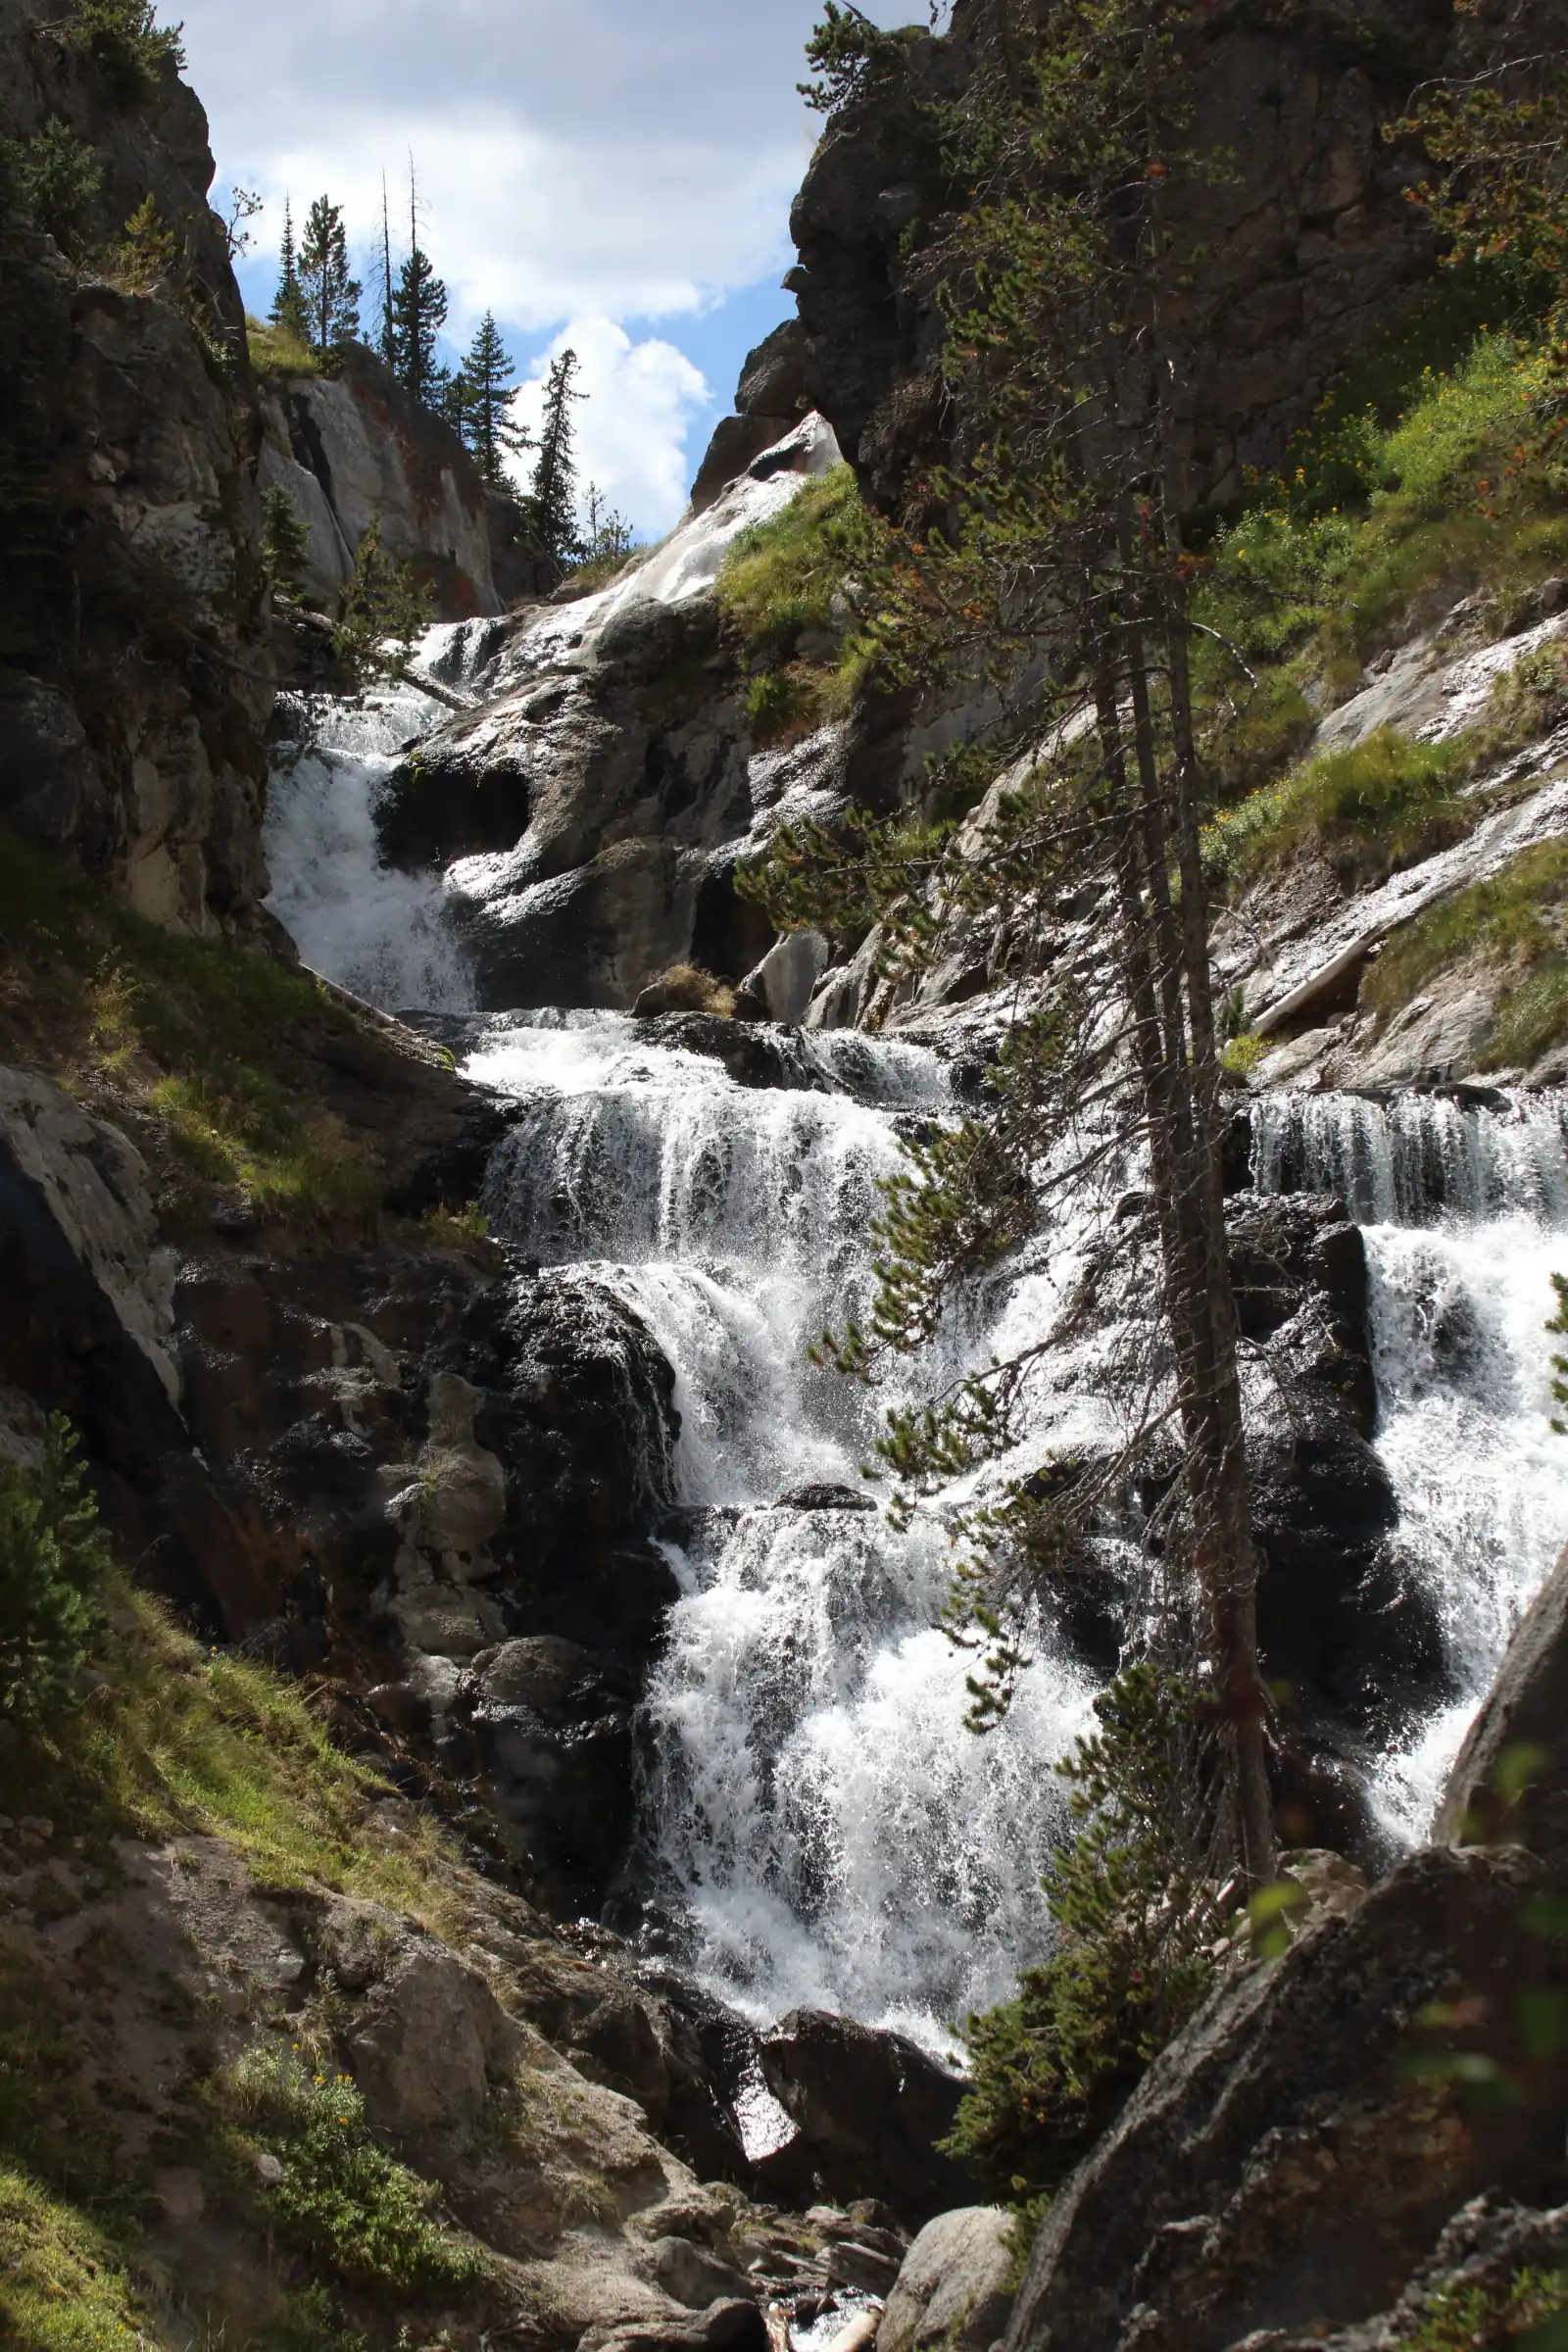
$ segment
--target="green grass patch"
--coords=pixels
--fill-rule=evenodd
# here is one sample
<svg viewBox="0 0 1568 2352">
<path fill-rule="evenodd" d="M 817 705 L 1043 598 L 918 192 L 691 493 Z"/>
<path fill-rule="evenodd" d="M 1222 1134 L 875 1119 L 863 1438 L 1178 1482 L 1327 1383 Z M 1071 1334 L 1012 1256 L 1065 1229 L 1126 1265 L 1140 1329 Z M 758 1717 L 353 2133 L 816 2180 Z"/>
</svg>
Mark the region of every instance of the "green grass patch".
<svg viewBox="0 0 1568 2352">
<path fill-rule="evenodd" d="M 298 1088 L 290 1043 L 306 1025 L 344 1024 L 343 1011 L 317 977 L 243 947 L 168 931 L 123 907 L 35 847 L 0 829 L 0 948 L 10 968 L 0 982 L 0 1050 L 50 1074 L 111 1115 L 128 1109 L 152 1125 L 187 1183 L 231 1188 L 268 1212 L 296 1216 L 366 1215 L 376 1207 L 382 1190 L 379 1166 L 326 1103 Z"/>
<path fill-rule="evenodd" d="M 1388 1017 L 1398 1011 L 1440 974 L 1467 964 L 1503 974 L 1495 1035 L 1481 1060 L 1484 1068 L 1527 1067 L 1568 1032 L 1568 842 L 1542 843 L 1520 854 L 1502 872 L 1440 904 L 1395 934 L 1363 984 L 1362 999 Z"/>
<path fill-rule="evenodd" d="M 1266 867 L 1285 860 L 1310 842 L 1326 851 L 1359 882 L 1383 876 L 1463 837 L 1483 811 L 1481 804 L 1464 805 L 1459 792 L 1470 759 L 1463 744 L 1420 744 L 1385 727 L 1353 747 L 1321 755 L 1274 785 L 1218 813 L 1203 833 L 1205 860 L 1214 879 L 1241 886 Z"/>
<path fill-rule="evenodd" d="M 109 2243 L 90 2222 L 51 2196 L 24 2172 L 0 2163 L 0 2344 L 24 2352 L 152 2352 L 164 2339 L 154 2334 Z"/>
<path fill-rule="evenodd" d="M 319 377 L 329 371 L 321 357 L 282 327 L 247 315 L 246 337 L 252 369 L 258 380 L 265 384 L 290 376 Z"/>
<path fill-rule="evenodd" d="M 270 1884 L 292 1886 L 313 1880 L 439 1922 L 443 1901 L 436 1882 L 445 1849 L 434 1826 L 388 1852 L 363 1835 L 366 1813 L 386 1788 L 376 1774 L 337 1750 L 297 1687 L 255 1662 L 204 1647 L 177 1630 L 160 1603 L 112 1575 L 105 1592 L 115 1630 L 105 1638 L 101 1661 L 108 1688 L 60 1728 L 34 1730 L 0 1769 L 0 1809 L 73 1820 L 101 1846 L 116 1835 L 155 1839 L 187 1832 L 222 1838 Z"/>
<path fill-rule="evenodd" d="M 394 2159 L 373 2137 L 366 2124 L 363 2101 L 351 2078 L 316 2073 L 292 2053 L 258 2047 L 246 2052 L 221 2081 L 217 2097 L 227 2122 L 224 2136 L 237 2175 L 255 2180 L 257 2156 L 272 2155 L 281 2167 L 281 2178 L 259 2192 L 259 2203 L 281 2236 L 326 2265 L 336 2278 L 389 2296 L 428 2296 L 472 2288 L 486 2274 L 484 2255 L 444 2224 L 436 2211 L 440 2191 Z"/>
<path fill-rule="evenodd" d="M 717 597 L 731 637 L 752 672 L 745 700 L 757 741 L 776 744 L 800 738 L 830 719 L 845 716 L 869 671 L 869 656 L 854 617 L 858 583 L 867 583 L 886 557 L 887 528 L 861 500 L 853 469 L 846 465 L 809 483 L 779 515 L 739 535 L 718 580 Z M 801 638 L 820 639 L 820 645 L 803 651 Z"/>
</svg>

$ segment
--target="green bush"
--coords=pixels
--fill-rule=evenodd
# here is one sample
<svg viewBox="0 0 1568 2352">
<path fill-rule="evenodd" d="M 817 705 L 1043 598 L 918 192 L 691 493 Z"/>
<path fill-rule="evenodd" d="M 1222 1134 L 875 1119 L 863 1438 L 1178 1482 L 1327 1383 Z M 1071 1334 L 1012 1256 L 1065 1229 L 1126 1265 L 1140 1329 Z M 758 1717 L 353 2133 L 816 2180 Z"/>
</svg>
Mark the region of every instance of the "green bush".
<svg viewBox="0 0 1568 2352">
<path fill-rule="evenodd" d="M 231 2117 L 232 2150 L 252 2171 L 257 2153 L 272 2153 L 283 2167 L 280 2180 L 261 2191 L 264 2208 L 286 2237 L 327 2263 L 334 2274 L 393 2294 L 438 2293 L 470 2286 L 483 2275 L 481 2252 L 455 2236 L 433 2214 L 439 2191 L 392 2158 L 368 2132 L 361 2095 L 349 2078 L 315 2075 L 291 2053 L 253 2047 L 232 2067 L 221 2091 Z"/>
<path fill-rule="evenodd" d="M 1468 762 L 1467 747 L 1457 744 L 1421 744 L 1384 727 L 1353 747 L 1321 755 L 1277 784 L 1217 814 L 1204 834 L 1205 860 L 1214 878 L 1242 884 L 1266 865 L 1285 858 L 1310 840 L 1350 858 L 1358 880 L 1384 874 L 1463 837 L 1483 811 L 1479 804 L 1465 805 L 1457 793 Z"/>
<path fill-rule="evenodd" d="M 246 316 L 246 337 L 252 370 L 260 381 L 269 382 L 294 375 L 318 377 L 327 372 L 322 358 L 293 336 L 287 328 Z"/>
<path fill-rule="evenodd" d="M 1054 1855 L 1042 1881 L 1059 1942 L 1051 1960 L 1022 1974 L 1016 1998 L 967 2021 L 962 2031 L 971 2076 L 947 2148 L 973 2165 L 996 2194 L 1022 2208 L 1054 2189 L 1118 2111 L 1151 2061 L 1192 2016 L 1214 1978 L 1213 1946 L 1225 1929 L 1211 1889 L 1187 1857 L 1193 1843 L 1185 1811 L 1206 1709 L 1194 1690 L 1155 1666 L 1129 1668 L 1095 1703 L 1102 1729 L 1056 1768 L 1073 1789 L 1068 1803 L 1076 1834 Z"/>
<path fill-rule="evenodd" d="M 1504 2286 L 1457 2285 L 1441 2288 L 1430 2297 L 1414 2332 L 1399 2338 L 1396 2352 L 1566 2352 L 1568 2329 L 1562 2323 L 1568 2311 L 1568 2272 L 1524 2269 Z"/>
<path fill-rule="evenodd" d="M 77 253 L 90 224 L 93 208 L 102 187 L 104 172 L 91 148 L 79 141 L 62 120 L 52 117 L 37 135 L 26 141 L 5 141 L 10 169 L 33 222 L 68 253 Z"/>
<path fill-rule="evenodd" d="M 97 1511 L 68 1424 L 57 1416 L 49 1421 L 38 1467 L 32 1469 L 0 1458 L 0 1712 L 15 1722 L 37 1723 L 59 1716 L 73 1705 L 75 1682 L 103 1626 L 95 1598 L 112 1563 L 97 1525 Z"/>
</svg>

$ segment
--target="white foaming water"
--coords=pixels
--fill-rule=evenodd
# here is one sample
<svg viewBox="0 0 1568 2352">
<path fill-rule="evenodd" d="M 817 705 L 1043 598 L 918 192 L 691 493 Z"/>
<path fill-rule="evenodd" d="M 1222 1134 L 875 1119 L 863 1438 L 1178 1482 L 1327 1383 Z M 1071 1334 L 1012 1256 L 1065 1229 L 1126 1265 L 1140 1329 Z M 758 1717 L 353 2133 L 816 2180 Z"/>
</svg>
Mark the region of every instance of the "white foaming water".
<svg viewBox="0 0 1568 2352">
<path fill-rule="evenodd" d="M 1045 1930 L 1037 1878 L 1061 1817 L 1051 1769 L 1085 1720 L 1089 1692 L 1075 1674 L 1044 1658 L 1030 1669 L 1006 1728 L 983 1742 L 964 1729 L 968 1661 L 937 1630 L 952 1565 L 947 1530 L 934 1512 L 895 1537 L 876 1512 L 853 1507 L 872 1429 L 860 1393 L 808 1364 L 808 1342 L 864 1300 L 876 1180 L 897 1166 L 896 1105 L 945 1101 L 940 1064 L 915 1049 L 822 1040 L 821 1054 L 864 1095 L 740 1088 L 710 1058 L 639 1045 L 634 1024 L 613 1015 L 580 1014 L 497 1027 L 469 1063 L 471 1074 L 523 1096 L 524 1110 L 493 1167 L 487 1203 L 499 1227 L 542 1261 L 585 1263 L 638 1310 L 673 1364 L 682 1429 L 677 1467 L 691 1531 L 676 1556 L 684 1589 L 648 1699 L 650 1763 L 644 1804 L 645 1856 L 665 1900 L 688 1924 L 696 1965 L 709 1983 L 760 2020 L 806 2003 L 895 2025 L 942 2047 L 951 2020 L 1002 1994 Z M 790 1502 L 808 1488 L 852 1490 L 842 1508 Z"/>
<path fill-rule="evenodd" d="M 474 996 L 438 875 L 398 871 L 382 860 L 375 830 L 376 799 L 412 742 L 423 737 L 445 713 L 443 705 L 408 684 L 369 691 L 357 701 L 331 699 L 315 705 L 312 748 L 270 778 L 264 846 L 272 884 L 268 906 L 284 925 L 309 967 L 384 1009 L 468 1010 Z M 423 636 L 414 663 L 443 677 L 462 674 L 479 624 L 442 624 Z"/>
<path fill-rule="evenodd" d="M 1379 1403 L 1378 1445 L 1400 1506 L 1399 1545 L 1438 1607 L 1457 1693 L 1375 1778 L 1374 1800 L 1386 1827 L 1405 1843 L 1425 1837 L 1447 1772 L 1518 1620 L 1568 1540 L 1568 1442 L 1551 1433 L 1552 1273 L 1568 1274 L 1568 1096 L 1547 1094 L 1487 1108 L 1432 1098 L 1404 1097 L 1389 1106 L 1352 1097 L 1269 1098 L 1257 1106 L 1255 1171 L 1263 1188 L 1340 1191 L 1364 1230 L 1369 1268 L 1371 1336 Z"/>
</svg>

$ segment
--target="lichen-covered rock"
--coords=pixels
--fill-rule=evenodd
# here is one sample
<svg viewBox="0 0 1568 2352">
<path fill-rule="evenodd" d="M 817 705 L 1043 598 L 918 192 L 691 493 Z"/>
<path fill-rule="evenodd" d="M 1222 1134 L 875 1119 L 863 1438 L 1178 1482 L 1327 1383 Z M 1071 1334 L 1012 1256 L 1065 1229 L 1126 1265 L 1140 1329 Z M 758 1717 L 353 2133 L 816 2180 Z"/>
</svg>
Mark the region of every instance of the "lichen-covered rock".
<svg viewBox="0 0 1568 2352">
<path fill-rule="evenodd" d="M 1015 2260 L 1010 2243 L 1011 2216 L 1001 2208 L 976 2206 L 941 2214 L 925 2226 L 909 2249 L 888 2300 L 876 2338 L 877 2352 L 986 2352 L 1004 2332 L 1012 2306 Z"/>
</svg>

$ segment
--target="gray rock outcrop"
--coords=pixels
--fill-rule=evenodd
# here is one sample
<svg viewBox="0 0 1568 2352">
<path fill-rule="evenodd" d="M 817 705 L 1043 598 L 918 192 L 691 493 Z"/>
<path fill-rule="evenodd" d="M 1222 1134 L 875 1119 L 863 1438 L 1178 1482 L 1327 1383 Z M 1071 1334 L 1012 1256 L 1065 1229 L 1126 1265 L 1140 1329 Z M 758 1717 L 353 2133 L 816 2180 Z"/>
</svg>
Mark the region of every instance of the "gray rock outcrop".
<svg viewBox="0 0 1568 2352">
<path fill-rule="evenodd" d="M 1197 2352 L 1329 2336 L 1387 2310 L 1433 2253 L 1451 2215 L 1487 2188 L 1532 2199 L 1556 2174 L 1566 2072 L 1562 2053 L 1527 2061 L 1517 2004 L 1524 1991 L 1560 2000 L 1565 1973 L 1561 1949 L 1532 1931 L 1532 1903 L 1544 1886 L 1543 1867 L 1526 1854 L 1434 1851 L 1413 1854 L 1355 1907 L 1310 1927 L 1287 1954 L 1220 1989 L 1150 2071 L 1119 2119 L 1064 2185 L 1044 2220 L 1005 2339 L 1006 2352 Z M 1491 2104 L 1466 2099 L 1463 2075 L 1490 2070 L 1513 2083 L 1517 2096 Z"/>
<path fill-rule="evenodd" d="M 286 489 L 310 534 L 308 587 L 330 604 L 352 577 L 355 554 L 372 521 L 379 523 L 382 548 L 392 561 L 410 564 L 431 589 L 437 617 L 450 620 L 498 614 L 506 608 L 493 566 L 492 519 L 503 550 L 508 590 L 519 595 L 518 577 L 551 585 L 560 572 L 546 565 L 527 573 L 519 564 L 520 535 L 504 502 L 494 502 L 460 437 L 441 419 L 410 400 L 373 354 L 352 345 L 336 376 L 291 376 L 266 388 L 260 403 L 265 431 L 260 460 L 261 485 Z"/>
<path fill-rule="evenodd" d="M 0 134 L 24 146 L 52 122 L 86 146 L 101 179 L 69 239 L 74 263 L 39 230 L 18 227 L 8 247 L 7 414 L 32 417 L 27 465 L 43 510 L 8 546 L 0 577 L 9 652 L 0 691 L 0 817 L 114 886 L 131 906 L 158 923 L 201 933 L 265 929 L 260 830 L 271 667 L 253 454 L 256 413 L 244 351 L 243 314 L 220 225 L 205 201 L 214 171 L 201 105 L 168 66 L 131 93 L 43 0 L 4 0 L 0 8 Z M 181 257 L 171 278 L 154 285 L 132 269 L 78 258 L 113 251 L 129 218 L 150 195 Z"/>
<path fill-rule="evenodd" d="M 1568 1554 L 1566 1550 L 1516 1629 L 1486 1701 L 1471 1727 L 1446 1787 L 1432 1835 L 1440 1841 L 1461 1845 L 1501 1838 L 1519 1841 L 1559 1870 L 1568 1864 Z"/>
<path fill-rule="evenodd" d="M 989 2352 L 1005 2328 L 1014 2299 L 1014 2257 L 1009 2237 L 1013 2217 L 1001 2208 L 977 2206 L 943 2213 L 925 2226 L 909 2249 L 888 2301 L 876 2337 L 877 2352 Z"/>
</svg>

